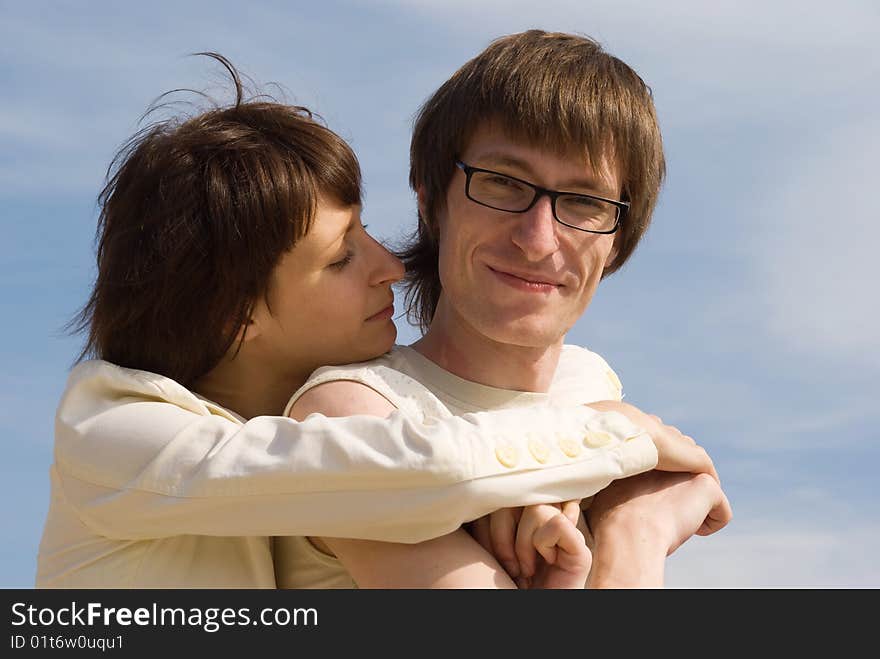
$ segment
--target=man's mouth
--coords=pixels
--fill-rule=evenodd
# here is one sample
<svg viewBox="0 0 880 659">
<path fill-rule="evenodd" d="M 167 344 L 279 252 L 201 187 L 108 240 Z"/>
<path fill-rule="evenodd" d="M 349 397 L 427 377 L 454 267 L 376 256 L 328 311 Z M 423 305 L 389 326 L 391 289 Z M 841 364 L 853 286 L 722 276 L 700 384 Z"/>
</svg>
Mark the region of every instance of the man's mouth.
<svg viewBox="0 0 880 659">
<path fill-rule="evenodd" d="M 564 285 L 555 278 L 544 273 L 532 273 L 516 270 L 504 269 L 504 270 L 487 266 L 501 281 L 521 290 L 535 292 L 548 293 L 558 289 Z"/>
</svg>

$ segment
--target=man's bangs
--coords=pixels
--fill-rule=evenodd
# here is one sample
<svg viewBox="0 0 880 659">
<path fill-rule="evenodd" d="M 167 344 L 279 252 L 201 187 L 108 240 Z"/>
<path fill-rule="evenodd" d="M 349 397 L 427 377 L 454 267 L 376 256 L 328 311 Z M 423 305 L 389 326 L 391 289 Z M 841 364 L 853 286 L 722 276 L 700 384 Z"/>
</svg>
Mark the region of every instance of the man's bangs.
<svg viewBox="0 0 880 659">
<path fill-rule="evenodd" d="M 472 108 L 467 124 L 471 128 L 462 140 L 462 146 L 468 143 L 474 130 L 487 124 L 497 125 L 512 138 L 561 157 L 586 155 L 591 168 L 599 170 L 605 161 L 613 162 L 621 173 L 629 170 L 629 155 L 634 134 L 639 134 L 638 120 L 634 115 L 631 101 L 622 94 L 608 93 L 590 80 L 572 79 L 542 80 L 543 84 L 527 83 L 518 75 L 499 81 L 490 88 L 485 88 Z"/>
</svg>

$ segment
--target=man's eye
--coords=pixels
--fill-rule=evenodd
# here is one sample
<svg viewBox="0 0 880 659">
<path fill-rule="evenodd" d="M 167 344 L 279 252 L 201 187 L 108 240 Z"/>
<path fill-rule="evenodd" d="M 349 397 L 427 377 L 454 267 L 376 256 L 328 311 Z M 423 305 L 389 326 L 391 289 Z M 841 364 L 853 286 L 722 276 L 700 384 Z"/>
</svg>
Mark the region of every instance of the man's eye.
<svg viewBox="0 0 880 659">
<path fill-rule="evenodd" d="M 587 197 L 567 197 L 563 200 L 569 204 L 586 208 L 602 208 L 605 204 L 598 200 Z"/>
<path fill-rule="evenodd" d="M 518 182 L 506 177 L 500 176 L 493 176 L 488 178 L 487 182 L 491 185 L 501 187 L 517 190 L 521 189 L 523 187 Z"/>
</svg>

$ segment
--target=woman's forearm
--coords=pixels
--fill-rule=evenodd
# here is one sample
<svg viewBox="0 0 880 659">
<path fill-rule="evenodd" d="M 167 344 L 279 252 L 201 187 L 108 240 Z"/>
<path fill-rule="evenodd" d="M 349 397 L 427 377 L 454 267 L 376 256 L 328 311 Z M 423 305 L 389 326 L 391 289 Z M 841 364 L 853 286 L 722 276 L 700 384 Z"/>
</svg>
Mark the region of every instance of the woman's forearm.
<svg viewBox="0 0 880 659">
<path fill-rule="evenodd" d="M 624 432 L 600 448 L 585 448 L 572 457 L 556 449 L 543 464 L 529 452 L 528 437 L 555 429 L 580 439 L 585 423 L 600 413 L 575 406 L 569 409 L 539 407 L 472 414 L 421 424 L 400 414 L 388 419 L 366 417 L 333 419 L 315 415 L 301 423 L 282 417 L 258 417 L 243 424 L 167 378 L 98 361 L 78 365 L 57 413 L 54 476 L 65 501 L 94 532 L 115 539 L 142 539 L 184 534 L 217 535 L 300 535 L 359 538 L 412 543 L 447 534 L 466 522 L 499 508 L 587 496 L 606 486 L 611 480 L 651 468 L 657 461 L 656 449 L 647 435 L 628 441 Z"/>
<path fill-rule="evenodd" d="M 360 588 L 377 588 L 454 589 L 469 588 L 492 589 L 514 589 L 515 585 L 495 559 L 463 530 L 459 529 L 451 534 L 413 545 L 357 540 L 325 538 L 324 540 L 340 560 Z M 279 584 L 283 588 L 283 574 Z"/>
</svg>

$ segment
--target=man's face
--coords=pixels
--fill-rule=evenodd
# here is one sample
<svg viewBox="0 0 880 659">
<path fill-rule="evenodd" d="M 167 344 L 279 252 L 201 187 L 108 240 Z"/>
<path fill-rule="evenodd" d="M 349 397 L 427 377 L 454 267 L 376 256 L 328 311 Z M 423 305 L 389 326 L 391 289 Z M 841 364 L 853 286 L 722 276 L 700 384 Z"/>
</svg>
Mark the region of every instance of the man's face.
<svg viewBox="0 0 880 659">
<path fill-rule="evenodd" d="M 586 309 L 601 278 L 604 267 L 613 257 L 614 235 L 592 234 L 567 227 L 554 220 L 550 199 L 544 196 L 526 213 L 511 213 L 484 207 L 465 197 L 465 173 L 457 168 L 446 195 L 446 206 L 438 218 L 440 227 L 439 270 L 443 289 L 441 304 L 462 323 L 493 341 L 520 346 L 547 347 L 558 343 Z M 563 157 L 517 140 L 489 123 L 477 130 L 459 158 L 468 165 L 488 169 L 522 179 L 551 190 L 592 194 L 612 199 L 620 199 L 619 173 L 607 162 L 595 172 L 584 153 Z"/>
</svg>

